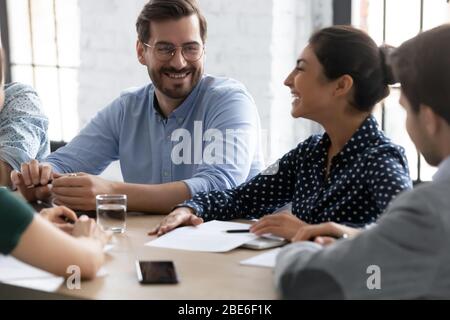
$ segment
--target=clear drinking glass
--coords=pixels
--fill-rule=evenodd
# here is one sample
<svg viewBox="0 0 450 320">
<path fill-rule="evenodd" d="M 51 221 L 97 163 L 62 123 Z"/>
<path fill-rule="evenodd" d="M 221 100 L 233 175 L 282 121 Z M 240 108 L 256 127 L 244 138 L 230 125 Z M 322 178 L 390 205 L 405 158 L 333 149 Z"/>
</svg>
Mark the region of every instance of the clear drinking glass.
<svg viewBox="0 0 450 320">
<path fill-rule="evenodd" d="M 126 229 L 127 201 L 127 196 L 122 194 L 102 194 L 96 196 L 96 201 L 97 223 L 105 230 L 109 230 L 115 233 L 124 233 Z"/>
</svg>

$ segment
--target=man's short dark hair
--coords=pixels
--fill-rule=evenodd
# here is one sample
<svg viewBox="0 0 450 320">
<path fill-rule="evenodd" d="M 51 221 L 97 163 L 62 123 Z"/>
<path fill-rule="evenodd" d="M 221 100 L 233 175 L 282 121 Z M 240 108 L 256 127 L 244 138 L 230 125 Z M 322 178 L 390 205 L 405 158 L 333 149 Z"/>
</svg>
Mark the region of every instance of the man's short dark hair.
<svg viewBox="0 0 450 320">
<path fill-rule="evenodd" d="M 206 42 L 207 29 L 207 25 L 205 17 L 201 13 L 197 3 L 195 0 L 150 0 L 143 8 L 136 22 L 136 28 L 139 41 L 146 43 L 150 38 L 150 23 L 154 21 L 175 20 L 194 15 L 198 16 L 200 27 L 200 34 L 203 42 Z"/>
<path fill-rule="evenodd" d="M 394 53 L 392 57 L 393 69 L 397 79 L 401 83 L 402 91 L 407 98 L 413 110 L 418 113 L 421 104 L 429 106 L 437 114 L 443 118 L 450 124 L 450 24 L 445 24 L 422 33 L 402 44 Z"/>
</svg>

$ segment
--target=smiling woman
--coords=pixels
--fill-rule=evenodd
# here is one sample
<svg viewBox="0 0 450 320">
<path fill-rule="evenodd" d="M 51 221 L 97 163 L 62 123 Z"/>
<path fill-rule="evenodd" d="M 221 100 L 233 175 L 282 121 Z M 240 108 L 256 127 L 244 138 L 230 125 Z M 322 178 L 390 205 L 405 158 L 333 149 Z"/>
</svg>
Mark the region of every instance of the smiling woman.
<svg viewBox="0 0 450 320">
<path fill-rule="evenodd" d="M 433 182 L 419 186 L 413 191 L 404 193 L 391 203 L 383 218 L 368 230 L 359 233 L 357 238 L 339 241 L 325 248 L 314 243 L 304 241 L 286 246 L 278 255 L 274 272 L 276 284 L 283 298 L 288 299 L 445 299 L 450 298 L 450 283 L 443 279 L 449 279 L 450 269 L 448 244 L 450 240 L 449 198 L 450 182 L 450 93 L 447 89 L 450 85 L 450 24 L 445 24 L 431 30 L 424 32 L 405 42 L 394 53 L 391 60 L 394 71 L 402 86 L 402 98 L 400 102 L 407 112 L 407 130 L 418 149 L 432 165 L 440 165 L 437 173 L 433 178 Z M 326 235 L 333 234 L 334 227 L 329 225 L 321 231 Z M 308 236 L 316 236 L 316 232 L 309 232 Z"/>
<path fill-rule="evenodd" d="M 290 240 L 302 226 L 332 221 L 360 227 L 375 221 L 395 196 L 403 190 L 411 188 L 408 167 L 402 148 L 392 143 L 378 128 L 377 122 L 371 114 L 373 106 L 388 94 L 388 84 L 392 82 L 392 77 L 383 69 L 384 53 L 365 32 L 346 26 L 335 26 L 320 30 L 311 36 L 309 43 L 298 58 L 296 68 L 290 73 L 285 81 L 293 96 L 291 115 L 313 120 L 321 124 L 326 130 L 325 134 L 312 136 L 299 144 L 297 148 L 285 155 L 274 165 L 249 181 L 234 189 L 196 194 L 193 199 L 178 206 L 153 232 L 160 235 L 171 230 L 181 224 L 199 224 L 199 218 L 226 220 L 240 218 L 263 218 L 250 228 L 257 236 L 268 232 Z M 270 213 L 292 201 L 292 211 L 262 217 Z"/>
<path fill-rule="evenodd" d="M 378 48 L 374 41 L 366 34 L 362 31 L 345 27 L 336 28 L 330 29 L 326 29 L 313 35 L 310 39 L 310 45 L 323 68 L 323 73 L 328 80 L 334 80 L 346 74 L 352 78 L 353 84 L 353 91 L 350 97 L 349 104 L 361 111 L 371 111 L 376 103 L 386 97 L 389 93 L 388 85 L 396 83 L 392 73 L 384 67 L 384 63 L 387 47 Z M 345 58 L 350 55 L 353 59 Z"/>
</svg>

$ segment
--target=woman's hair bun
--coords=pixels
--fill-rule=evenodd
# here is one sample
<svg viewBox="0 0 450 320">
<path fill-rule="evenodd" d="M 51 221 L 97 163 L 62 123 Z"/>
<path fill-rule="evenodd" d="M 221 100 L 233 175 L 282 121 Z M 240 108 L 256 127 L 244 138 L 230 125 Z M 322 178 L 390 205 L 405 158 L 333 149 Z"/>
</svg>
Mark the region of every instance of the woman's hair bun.
<svg viewBox="0 0 450 320">
<path fill-rule="evenodd" d="M 387 45 L 383 45 L 379 47 L 379 50 L 380 58 L 382 73 L 383 71 L 383 76 L 384 84 L 387 85 L 392 85 L 397 83 L 398 81 L 395 76 L 393 70 L 393 66 L 392 66 L 390 57 L 395 50 L 395 48 L 391 46 Z"/>
</svg>

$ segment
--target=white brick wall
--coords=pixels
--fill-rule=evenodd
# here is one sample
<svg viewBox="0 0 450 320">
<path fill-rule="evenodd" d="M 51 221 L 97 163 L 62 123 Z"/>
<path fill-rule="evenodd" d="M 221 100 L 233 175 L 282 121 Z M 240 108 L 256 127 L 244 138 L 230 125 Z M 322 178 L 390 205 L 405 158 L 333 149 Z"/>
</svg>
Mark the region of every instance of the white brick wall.
<svg viewBox="0 0 450 320">
<path fill-rule="evenodd" d="M 305 120 L 293 120 L 290 115 L 290 93 L 288 88 L 283 85 L 283 81 L 293 67 L 298 55 L 305 44 L 313 28 L 331 24 L 331 0 L 199 0 L 202 9 L 208 21 L 208 39 L 206 45 L 206 72 L 215 75 L 223 75 L 237 79 L 244 83 L 255 98 L 261 117 L 263 127 L 269 137 L 266 159 L 272 161 L 286 152 L 318 127 Z M 81 64 L 79 76 L 79 110 L 80 126 L 84 125 L 97 111 L 105 106 L 118 95 L 122 90 L 131 86 L 141 86 L 149 81 L 146 69 L 139 64 L 136 58 L 135 49 L 136 34 L 134 25 L 137 17 L 146 0 L 125 1 L 121 0 L 79 0 L 81 25 Z M 116 174 L 113 169 L 111 177 Z"/>
<path fill-rule="evenodd" d="M 98 111 L 119 95 L 122 90 L 132 86 L 141 86 L 149 81 L 146 69 L 139 64 L 136 57 L 135 48 L 136 34 L 134 25 L 138 14 L 146 1 L 142 0 L 127 1 L 119 0 L 79 0 L 81 33 L 80 46 L 81 63 L 79 75 L 79 110 L 80 126 L 82 126 Z"/>
</svg>

